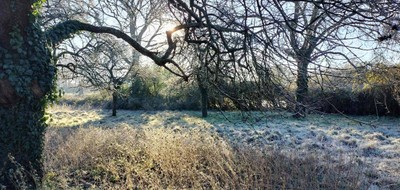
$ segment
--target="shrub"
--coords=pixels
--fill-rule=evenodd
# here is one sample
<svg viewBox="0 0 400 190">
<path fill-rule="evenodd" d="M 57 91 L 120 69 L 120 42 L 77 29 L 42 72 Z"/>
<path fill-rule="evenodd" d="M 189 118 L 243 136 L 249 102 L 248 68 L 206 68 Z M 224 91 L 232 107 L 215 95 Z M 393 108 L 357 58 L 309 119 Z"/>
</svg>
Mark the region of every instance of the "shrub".
<svg viewBox="0 0 400 190">
<path fill-rule="evenodd" d="M 315 87 L 310 90 L 310 97 L 309 102 L 314 102 L 314 106 L 316 110 L 328 113 L 334 113 L 341 112 L 345 114 L 358 115 L 371 115 L 375 114 L 382 115 L 400 115 L 400 89 L 400 69 L 395 66 L 392 67 L 381 64 L 377 64 L 372 68 L 362 73 L 351 71 L 347 73 L 343 77 L 348 79 L 333 79 L 333 86 L 323 86 L 325 90 L 322 91 Z"/>
<path fill-rule="evenodd" d="M 79 95 L 67 94 L 58 99 L 58 103 L 62 105 L 63 104 L 80 107 L 85 106 L 101 108 L 107 107 L 107 104 L 109 104 L 111 100 L 111 96 L 106 92 L 105 91 L 101 91 L 99 92 L 94 92 L 83 95 Z"/>
<path fill-rule="evenodd" d="M 354 115 L 372 115 L 376 114 L 381 115 L 400 115 L 400 108 L 399 104 L 396 100 L 392 95 L 390 89 L 384 89 L 381 87 L 376 89 L 364 90 L 355 92 L 350 90 L 344 89 L 339 89 L 332 91 L 327 91 L 323 92 L 314 90 L 311 94 L 313 94 L 310 98 L 320 101 L 315 103 L 316 110 L 321 111 L 327 113 L 336 113 L 340 112 L 345 114 Z"/>
</svg>

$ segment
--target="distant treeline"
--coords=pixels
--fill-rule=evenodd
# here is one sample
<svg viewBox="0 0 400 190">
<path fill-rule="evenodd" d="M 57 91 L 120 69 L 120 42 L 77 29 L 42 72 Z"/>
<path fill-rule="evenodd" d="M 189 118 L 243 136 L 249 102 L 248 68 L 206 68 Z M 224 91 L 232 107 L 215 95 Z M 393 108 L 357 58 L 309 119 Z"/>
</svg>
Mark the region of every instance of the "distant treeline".
<svg viewBox="0 0 400 190">
<path fill-rule="evenodd" d="M 331 79 L 329 84 L 310 84 L 309 95 L 307 99 L 307 107 L 309 112 L 340 113 L 351 115 L 383 115 L 400 116 L 400 93 L 399 86 L 400 71 L 397 67 L 378 66 L 367 71 L 362 76 L 352 77 L 356 73 L 352 72 L 348 72 L 346 77 Z M 142 110 L 200 110 L 201 106 L 201 96 L 198 85 L 195 81 L 187 82 L 176 80 L 167 80 L 168 76 L 163 74 L 150 77 L 138 76 L 126 84 L 121 87 L 118 94 L 117 109 Z M 242 110 L 246 111 L 253 110 L 262 111 L 274 109 L 289 110 L 293 110 L 295 106 L 294 91 L 287 87 L 270 83 L 266 84 L 262 84 L 250 81 L 244 82 L 233 82 L 221 81 L 218 83 L 208 84 L 208 108 L 211 110 Z M 106 108 L 111 108 L 111 98 L 103 93 L 87 96 L 83 99 L 76 99 L 66 98 L 60 100 L 66 103 L 79 105 L 89 104 Z"/>
</svg>

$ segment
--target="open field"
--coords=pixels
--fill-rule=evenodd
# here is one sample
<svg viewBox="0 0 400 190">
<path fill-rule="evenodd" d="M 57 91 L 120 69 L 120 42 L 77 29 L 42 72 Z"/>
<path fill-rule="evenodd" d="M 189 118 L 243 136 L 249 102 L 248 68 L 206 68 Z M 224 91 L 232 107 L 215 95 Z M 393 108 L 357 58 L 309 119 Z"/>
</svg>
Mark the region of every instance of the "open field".
<svg viewBox="0 0 400 190">
<path fill-rule="evenodd" d="M 372 125 L 363 124 L 337 115 L 312 115 L 302 120 L 293 119 L 287 112 L 250 113 L 230 112 L 210 112 L 209 117 L 205 119 L 201 118 L 199 112 L 181 111 L 119 111 L 116 117 L 110 117 L 110 111 L 85 108 L 78 109 L 67 106 L 56 106 L 48 110 L 50 127 L 47 133 L 45 162 L 47 186 L 61 188 L 137 188 L 205 188 L 217 189 L 221 188 L 300 189 L 400 189 L 400 118 L 355 117 L 354 119 L 372 123 Z"/>
</svg>

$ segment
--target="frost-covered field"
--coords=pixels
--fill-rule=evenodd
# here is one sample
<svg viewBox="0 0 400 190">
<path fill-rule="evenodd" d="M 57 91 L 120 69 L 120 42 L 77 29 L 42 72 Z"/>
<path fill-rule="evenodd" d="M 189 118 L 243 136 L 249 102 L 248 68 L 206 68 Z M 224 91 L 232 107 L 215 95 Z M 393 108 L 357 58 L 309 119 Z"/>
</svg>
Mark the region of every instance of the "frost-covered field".
<svg viewBox="0 0 400 190">
<path fill-rule="evenodd" d="M 199 112 L 182 111 L 118 111 L 117 117 L 110 117 L 110 110 L 77 109 L 57 106 L 48 111 L 51 116 L 49 123 L 51 127 L 81 127 L 90 126 L 115 127 L 127 125 L 140 128 L 157 127 L 171 128 L 177 131 L 187 128 L 197 128 L 201 130 L 208 130 L 216 132 L 221 137 L 235 144 L 239 143 L 247 146 L 268 148 L 281 150 L 290 154 L 294 152 L 299 155 L 304 154 L 315 153 L 322 157 L 326 155 L 332 156 L 338 159 L 353 159 L 361 165 L 365 164 L 371 166 L 373 171 L 366 169 L 365 173 L 370 179 L 372 184 L 376 184 L 385 189 L 393 189 L 400 188 L 400 118 L 377 117 L 354 117 L 350 119 L 337 115 L 310 115 L 306 118 L 301 120 L 293 119 L 289 113 L 277 112 L 260 113 L 256 112 L 247 113 L 233 112 L 210 112 L 209 117 L 205 119 L 201 118 Z M 378 186 L 371 186 L 370 189 L 378 188 Z"/>
</svg>

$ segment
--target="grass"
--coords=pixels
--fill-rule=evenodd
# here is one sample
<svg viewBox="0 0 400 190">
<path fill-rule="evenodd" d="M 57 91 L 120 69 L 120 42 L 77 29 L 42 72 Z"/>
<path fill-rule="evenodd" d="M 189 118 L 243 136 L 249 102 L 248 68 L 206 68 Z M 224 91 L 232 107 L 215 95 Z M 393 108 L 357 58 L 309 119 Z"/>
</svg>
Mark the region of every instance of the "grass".
<svg viewBox="0 0 400 190">
<path fill-rule="evenodd" d="M 376 128 L 359 124 L 336 115 L 311 115 L 305 119 L 299 120 L 291 118 L 289 113 L 281 112 L 244 112 L 210 112 L 208 118 L 202 119 L 199 112 L 185 111 L 137 111 L 119 110 L 116 117 L 110 117 L 110 110 L 62 105 L 56 105 L 47 111 L 51 117 L 46 137 L 44 161 L 46 174 L 42 185 L 43 189 L 261 189 L 400 189 L 399 171 L 400 139 L 399 118 L 380 118 L 379 122 L 375 123 Z M 370 117 L 361 117 L 356 119 L 368 121 Z"/>
<path fill-rule="evenodd" d="M 211 112 L 208 119 L 201 119 L 198 112 L 173 112 L 119 111 L 117 117 L 109 117 L 109 111 L 89 108 L 82 109 L 64 105 L 51 108 L 48 113 L 53 116 L 49 122 L 50 126 L 46 135 L 44 161 L 46 175 L 42 185 L 43 189 L 366 189 L 389 184 L 388 189 L 399 187 L 391 181 L 383 182 L 379 173 L 358 156 L 339 151 L 323 153 L 319 150 L 325 142 L 337 138 L 345 143 L 352 143 L 352 139 L 345 138 L 344 134 L 349 131 L 361 133 L 359 130 L 347 129 L 334 130 L 326 126 L 333 124 L 336 129 L 338 122 L 327 121 L 318 117 L 303 121 L 293 120 L 283 113 L 255 113 L 246 120 L 246 115 L 236 112 L 222 114 Z M 307 141 L 319 141 L 299 146 L 303 149 L 281 147 L 278 142 L 285 142 L 296 137 L 287 135 L 289 130 L 303 138 L 313 137 Z M 370 133 L 364 138 L 374 140 L 380 137 L 378 133 Z M 362 145 L 362 153 L 376 153 Z M 257 141 L 266 141 L 268 146 L 258 146 Z M 394 143 L 398 138 L 390 137 Z M 375 148 L 379 145 L 371 144 L 370 147 Z M 256 119 L 257 114 L 263 119 Z M 346 123 L 341 125 L 351 125 Z"/>
<path fill-rule="evenodd" d="M 177 130 L 164 128 L 155 128 L 139 129 L 127 125 L 114 128 L 101 128 L 97 127 L 79 128 L 49 128 L 46 139 L 45 164 L 46 174 L 43 186 L 50 189 L 189 189 L 361 189 L 365 187 L 362 171 L 359 165 L 351 160 L 336 162 L 331 162 L 331 158 L 327 157 L 322 158 L 312 154 L 301 158 L 295 153 L 285 153 L 277 151 L 268 151 L 248 147 L 232 146 L 224 140 L 215 134 L 194 128 Z"/>
</svg>

